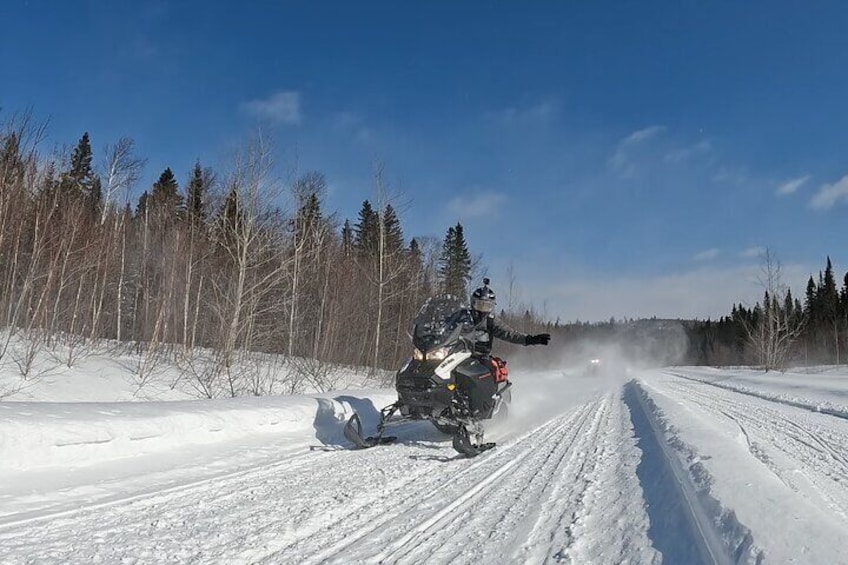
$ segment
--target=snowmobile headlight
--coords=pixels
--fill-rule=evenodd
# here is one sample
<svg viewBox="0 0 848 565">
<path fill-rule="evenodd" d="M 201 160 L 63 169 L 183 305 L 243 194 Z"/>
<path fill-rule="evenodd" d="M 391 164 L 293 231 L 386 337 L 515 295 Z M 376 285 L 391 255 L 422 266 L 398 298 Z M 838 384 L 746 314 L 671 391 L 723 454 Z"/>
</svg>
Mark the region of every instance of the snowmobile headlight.
<svg viewBox="0 0 848 565">
<path fill-rule="evenodd" d="M 422 361 L 425 359 L 425 355 L 423 352 L 416 348 L 414 348 L 413 354 L 413 358 L 418 361 Z"/>
<path fill-rule="evenodd" d="M 443 360 L 448 356 L 449 352 L 448 348 L 444 347 L 440 347 L 431 351 L 427 353 L 426 357 L 430 360 L 439 360 L 439 361 Z"/>
</svg>

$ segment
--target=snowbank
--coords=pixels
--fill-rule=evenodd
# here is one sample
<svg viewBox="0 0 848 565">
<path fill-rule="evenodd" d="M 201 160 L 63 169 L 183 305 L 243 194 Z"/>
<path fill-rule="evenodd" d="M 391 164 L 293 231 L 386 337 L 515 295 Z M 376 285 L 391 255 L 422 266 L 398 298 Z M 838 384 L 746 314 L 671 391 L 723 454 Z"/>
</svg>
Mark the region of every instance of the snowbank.
<svg viewBox="0 0 848 565">
<path fill-rule="evenodd" d="M 380 407 L 395 401 L 395 392 L 386 390 L 357 390 L 316 395 L 163 402 L 74 403 L 8 402 L 0 403 L 0 472 L 28 471 L 50 467 L 81 467 L 114 460 L 177 450 L 185 446 L 212 444 L 260 434 L 276 434 L 291 439 L 318 439 L 326 442 L 340 442 L 340 428 L 355 409 L 366 424 L 375 422 Z"/>
</svg>

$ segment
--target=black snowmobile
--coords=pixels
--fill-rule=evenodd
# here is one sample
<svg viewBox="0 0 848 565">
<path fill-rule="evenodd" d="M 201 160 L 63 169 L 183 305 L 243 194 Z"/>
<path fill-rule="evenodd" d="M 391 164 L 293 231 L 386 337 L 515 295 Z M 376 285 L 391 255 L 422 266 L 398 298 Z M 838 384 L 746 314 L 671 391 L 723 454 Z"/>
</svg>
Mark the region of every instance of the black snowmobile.
<svg viewBox="0 0 848 565">
<path fill-rule="evenodd" d="M 490 364 L 472 356 L 475 327 L 470 310 L 454 295 L 439 295 L 426 300 L 412 324 L 411 335 L 414 348 L 413 355 L 396 374 L 397 402 L 383 408 L 376 435 L 363 438 L 360 418 L 355 412 L 344 428 L 344 436 L 359 448 L 367 448 L 396 441 L 396 437 L 383 435 L 387 425 L 410 420 L 428 420 L 440 431 L 453 437 L 453 448 L 470 458 L 496 445 L 483 442 L 482 420 L 505 417 L 511 397 L 505 362 L 495 357 Z M 494 378 L 497 384 L 493 407 L 485 414 L 472 414 L 464 383 L 481 378 Z"/>
</svg>

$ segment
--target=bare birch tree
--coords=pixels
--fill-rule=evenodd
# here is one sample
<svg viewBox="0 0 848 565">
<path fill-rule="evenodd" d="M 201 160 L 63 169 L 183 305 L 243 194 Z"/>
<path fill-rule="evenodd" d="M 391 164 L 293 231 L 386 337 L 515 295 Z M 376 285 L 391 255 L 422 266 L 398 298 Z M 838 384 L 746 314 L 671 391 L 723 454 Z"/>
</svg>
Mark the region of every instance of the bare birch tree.
<svg viewBox="0 0 848 565">
<path fill-rule="evenodd" d="M 758 282 L 765 291 L 761 314 L 756 322 L 745 325 L 749 341 L 766 371 L 783 368 L 789 351 L 800 335 L 805 321 L 780 307 L 780 301 L 787 291 L 787 286 L 782 282 L 781 263 L 771 250 L 767 248 L 762 254 Z"/>
</svg>

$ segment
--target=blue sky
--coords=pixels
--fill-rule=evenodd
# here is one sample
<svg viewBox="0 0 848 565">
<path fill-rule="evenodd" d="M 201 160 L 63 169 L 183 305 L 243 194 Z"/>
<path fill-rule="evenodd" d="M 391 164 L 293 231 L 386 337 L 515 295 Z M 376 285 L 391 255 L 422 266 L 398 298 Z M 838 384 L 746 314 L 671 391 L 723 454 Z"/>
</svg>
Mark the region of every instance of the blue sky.
<svg viewBox="0 0 848 565">
<path fill-rule="evenodd" d="M 480 254 L 496 288 L 504 288 L 507 268 L 512 264 L 522 297 L 553 318 L 595 320 L 626 316 L 721 316 L 734 301 L 754 302 L 762 293 L 756 281 L 759 249 L 769 246 L 783 264 L 785 281 L 798 293 L 831 253 L 840 280 L 848 186 L 848 77 L 845 3 L 745 2 L 297 2 L 87 1 L 8 0 L 0 6 L 1 117 L 29 108 L 50 122 L 48 145 L 72 144 L 87 130 L 96 149 L 129 135 L 148 162 L 138 191 L 145 189 L 167 165 L 183 180 L 196 159 L 223 170 L 230 154 L 260 125 L 274 137 L 281 177 L 294 166 L 325 172 L 330 185 L 326 207 L 353 219 L 363 199 L 374 197 L 371 173 L 375 159 L 382 162 L 409 236 L 443 237 L 448 226 L 463 221 L 473 253 Z"/>
</svg>

